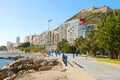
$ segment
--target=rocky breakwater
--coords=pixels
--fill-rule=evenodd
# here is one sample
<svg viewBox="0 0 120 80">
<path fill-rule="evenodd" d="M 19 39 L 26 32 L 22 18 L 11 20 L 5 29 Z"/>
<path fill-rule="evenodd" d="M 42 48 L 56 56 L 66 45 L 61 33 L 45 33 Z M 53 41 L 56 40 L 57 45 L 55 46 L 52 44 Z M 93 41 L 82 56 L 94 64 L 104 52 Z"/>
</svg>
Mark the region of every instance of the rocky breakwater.
<svg viewBox="0 0 120 80">
<path fill-rule="evenodd" d="M 20 77 L 20 76 L 25 74 L 28 73 L 33 73 L 37 71 L 46 71 L 51 70 L 54 66 L 59 65 L 61 65 L 60 61 L 58 59 L 52 58 L 39 58 L 41 59 L 33 58 L 22 58 L 20 59 L 19 59 L 12 63 L 0 69 L 0 80 L 15 80 Z"/>
</svg>

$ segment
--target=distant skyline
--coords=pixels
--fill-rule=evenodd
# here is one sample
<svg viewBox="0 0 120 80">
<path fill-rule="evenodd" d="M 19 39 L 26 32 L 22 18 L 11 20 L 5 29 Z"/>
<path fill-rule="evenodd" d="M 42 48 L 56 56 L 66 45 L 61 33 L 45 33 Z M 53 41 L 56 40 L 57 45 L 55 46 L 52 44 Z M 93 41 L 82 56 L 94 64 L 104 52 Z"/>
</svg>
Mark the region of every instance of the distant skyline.
<svg viewBox="0 0 120 80">
<path fill-rule="evenodd" d="M 26 36 L 32 34 L 39 34 L 43 32 L 48 30 L 48 21 L 49 19 L 53 19 L 52 20 L 50 23 L 50 27 L 49 29 L 52 30 L 56 28 L 62 23 L 70 18 L 79 12 L 84 9 L 86 9 L 90 8 L 95 7 L 99 8 L 105 5 L 108 6 L 113 9 L 120 9 L 120 0 L 68 0 L 70 1 L 64 0 L 0 0 L 0 46 L 3 45 L 5 45 L 6 47 L 7 41 L 8 41 L 16 43 L 16 37 L 20 36 L 20 41 L 23 42 L 25 37 Z"/>
</svg>

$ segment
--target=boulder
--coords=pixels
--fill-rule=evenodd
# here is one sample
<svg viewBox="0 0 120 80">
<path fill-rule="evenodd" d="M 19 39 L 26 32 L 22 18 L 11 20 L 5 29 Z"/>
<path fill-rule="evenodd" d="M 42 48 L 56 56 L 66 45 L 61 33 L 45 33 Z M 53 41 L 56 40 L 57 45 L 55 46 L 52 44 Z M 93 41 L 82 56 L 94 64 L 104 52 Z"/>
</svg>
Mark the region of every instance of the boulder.
<svg viewBox="0 0 120 80">
<path fill-rule="evenodd" d="M 32 73 L 36 71 L 32 69 L 33 70 L 28 70 L 27 73 Z"/>
<path fill-rule="evenodd" d="M 53 66 L 42 66 L 44 67 L 40 67 L 39 70 L 42 71 L 46 71 L 51 70 Z"/>
<path fill-rule="evenodd" d="M 38 71 L 40 67 L 43 67 L 39 64 L 34 64 L 33 67 L 34 70 Z"/>
<path fill-rule="evenodd" d="M 41 66 L 47 66 L 48 64 L 47 60 L 44 60 L 41 64 L 40 62 Z"/>
<path fill-rule="evenodd" d="M 14 80 L 16 77 L 15 73 L 14 75 L 8 77 L 2 80 Z"/>
<path fill-rule="evenodd" d="M 8 73 L 6 72 L 0 72 L 0 80 L 2 80 L 7 77 L 8 77 Z"/>
</svg>

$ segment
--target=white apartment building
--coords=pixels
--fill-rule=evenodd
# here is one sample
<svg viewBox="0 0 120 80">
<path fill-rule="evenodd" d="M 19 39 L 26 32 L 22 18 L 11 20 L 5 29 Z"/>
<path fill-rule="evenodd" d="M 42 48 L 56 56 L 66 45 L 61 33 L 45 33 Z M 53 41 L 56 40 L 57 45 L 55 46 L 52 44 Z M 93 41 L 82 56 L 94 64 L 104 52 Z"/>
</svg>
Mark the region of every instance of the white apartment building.
<svg viewBox="0 0 120 80">
<path fill-rule="evenodd" d="M 30 36 L 26 36 L 24 40 L 24 42 L 30 42 Z"/>
<path fill-rule="evenodd" d="M 35 40 L 36 35 L 30 35 L 30 45 L 35 44 L 35 42 L 36 38 Z"/>
<path fill-rule="evenodd" d="M 20 37 L 16 37 L 16 42 L 17 44 L 20 43 Z"/>
<path fill-rule="evenodd" d="M 73 43 L 75 39 L 79 37 L 80 36 L 82 36 L 84 39 L 86 36 L 89 32 L 89 31 L 93 30 L 94 26 L 93 28 L 94 25 L 93 24 L 87 25 L 82 25 L 80 20 L 78 19 L 70 21 L 64 23 L 59 26 L 59 36 L 60 42 L 62 39 L 66 39 L 66 40 L 70 42 L 68 43 Z"/>
<path fill-rule="evenodd" d="M 7 50 L 12 50 L 14 47 L 14 43 L 13 43 L 9 41 L 7 41 Z"/>
<path fill-rule="evenodd" d="M 71 43 L 75 42 L 74 41 L 79 35 L 80 21 L 78 19 L 76 20 L 69 21 L 64 23 L 59 26 L 59 38 L 60 42 L 62 39 L 66 39 L 67 40 Z"/>
<path fill-rule="evenodd" d="M 39 35 L 34 35 L 33 38 L 32 44 L 35 45 L 39 45 L 39 41 L 40 43 L 39 39 Z"/>
<path fill-rule="evenodd" d="M 78 33 L 79 31 L 78 36 L 82 36 L 84 38 L 88 35 L 91 30 L 95 29 L 95 24 L 89 24 L 86 26 L 82 25 L 81 24 L 79 29 Z"/>
<path fill-rule="evenodd" d="M 59 41 L 59 29 L 58 28 L 54 30 L 53 29 L 54 35 L 54 44 L 53 47 L 55 51 L 57 49 L 57 45 Z"/>
<path fill-rule="evenodd" d="M 47 32 L 44 32 L 40 34 L 39 37 L 39 45 L 46 45 L 47 43 Z"/>
<path fill-rule="evenodd" d="M 69 26 L 67 28 L 67 40 L 70 42 L 68 43 L 73 43 L 74 41 L 79 35 L 80 21 L 78 20 L 75 20 L 67 22 L 69 23 Z"/>
<path fill-rule="evenodd" d="M 71 24 L 67 22 L 65 23 L 64 23 L 60 25 L 59 26 L 59 41 L 61 41 L 63 39 L 67 39 L 67 29 L 70 25 Z"/>
</svg>

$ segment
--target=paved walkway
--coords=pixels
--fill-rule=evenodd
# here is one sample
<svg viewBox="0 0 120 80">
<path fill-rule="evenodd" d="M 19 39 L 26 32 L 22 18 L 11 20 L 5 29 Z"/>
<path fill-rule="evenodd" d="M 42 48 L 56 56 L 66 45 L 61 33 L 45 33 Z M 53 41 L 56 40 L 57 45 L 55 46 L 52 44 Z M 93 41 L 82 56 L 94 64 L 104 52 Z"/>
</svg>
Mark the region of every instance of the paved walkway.
<svg viewBox="0 0 120 80">
<path fill-rule="evenodd" d="M 87 73 L 83 70 L 78 67 L 78 65 L 74 64 L 72 61 L 72 59 L 68 59 L 68 65 L 66 67 L 62 61 L 63 67 L 67 68 L 66 69 L 66 71 L 68 78 L 68 80 L 96 80 Z M 62 57 L 60 56 L 56 56 L 60 58 Z"/>
<path fill-rule="evenodd" d="M 80 68 L 72 67 L 66 67 L 67 70 L 68 80 L 96 80 L 94 78 L 89 75 L 84 71 L 79 69 Z"/>
<path fill-rule="evenodd" d="M 95 58 L 91 58 L 87 57 L 89 58 L 84 57 L 80 57 L 72 58 L 73 57 L 69 55 L 68 60 L 69 62 L 67 63 L 71 63 L 67 66 L 74 66 L 80 70 L 85 71 L 85 74 L 86 72 L 88 76 L 88 74 L 97 80 L 120 80 L 120 75 L 119 77 L 120 71 L 120 65 L 116 65 L 118 66 L 111 64 L 110 64 L 99 62 L 96 61 Z"/>
</svg>

